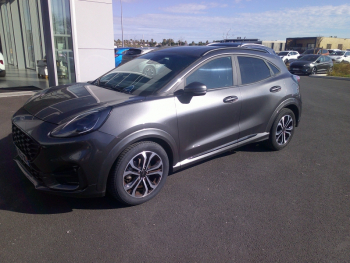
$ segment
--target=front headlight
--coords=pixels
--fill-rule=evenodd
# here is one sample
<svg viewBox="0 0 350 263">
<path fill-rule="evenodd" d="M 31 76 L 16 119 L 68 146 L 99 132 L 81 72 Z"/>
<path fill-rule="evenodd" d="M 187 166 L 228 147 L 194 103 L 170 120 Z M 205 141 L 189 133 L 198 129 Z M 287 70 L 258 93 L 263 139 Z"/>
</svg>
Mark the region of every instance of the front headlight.
<svg viewBox="0 0 350 263">
<path fill-rule="evenodd" d="M 111 110 L 111 108 L 98 109 L 100 110 L 90 111 L 85 113 L 77 116 L 69 121 L 62 124 L 55 128 L 50 134 L 51 136 L 56 137 L 63 138 L 68 137 L 72 137 L 88 133 L 99 129 L 108 117 Z"/>
</svg>

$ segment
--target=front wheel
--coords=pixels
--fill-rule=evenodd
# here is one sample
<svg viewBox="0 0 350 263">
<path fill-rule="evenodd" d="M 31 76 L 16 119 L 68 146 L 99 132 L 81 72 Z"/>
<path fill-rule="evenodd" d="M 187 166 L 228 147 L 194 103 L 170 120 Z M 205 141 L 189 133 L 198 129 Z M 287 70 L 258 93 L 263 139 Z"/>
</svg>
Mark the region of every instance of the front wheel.
<svg viewBox="0 0 350 263">
<path fill-rule="evenodd" d="M 314 66 L 311 70 L 311 71 L 310 75 L 314 75 L 317 74 L 317 68 L 315 67 Z"/>
<path fill-rule="evenodd" d="M 6 75 L 6 71 L 4 70 L 0 72 L 0 77 L 5 77 Z"/>
<path fill-rule="evenodd" d="M 295 126 L 295 116 L 293 112 L 289 109 L 283 108 L 277 116 L 271 128 L 269 138 L 267 142 L 268 145 L 271 149 L 276 151 L 281 150 L 287 146 L 290 142 L 294 134 Z"/>
<path fill-rule="evenodd" d="M 169 166 L 169 162 L 167 154 L 163 148 L 159 144 L 149 141 L 142 142 L 136 143 L 124 150 L 117 160 L 115 165 L 112 169 L 109 177 L 107 187 L 110 194 L 119 201 L 127 205 L 137 205 L 145 202 L 156 196 L 164 185 L 168 176 Z"/>
</svg>

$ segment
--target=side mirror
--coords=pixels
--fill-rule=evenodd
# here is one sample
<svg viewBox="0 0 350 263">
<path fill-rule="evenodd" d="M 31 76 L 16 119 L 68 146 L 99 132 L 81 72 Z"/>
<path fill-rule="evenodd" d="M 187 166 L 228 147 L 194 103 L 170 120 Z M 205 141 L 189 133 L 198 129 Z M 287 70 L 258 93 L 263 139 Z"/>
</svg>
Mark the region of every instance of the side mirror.
<svg viewBox="0 0 350 263">
<path fill-rule="evenodd" d="M 193 82 L 184 87 L 184 93 L 187 94 L 194 96 L 200 96 L 205 95 L 207 91 L 207 87 L 203 83 L 197 82 Z"/>
<path fill-rule="evenodd" d="M 320 63 L 320 60 L 317 60 L 316 63 Z"/>
</svg>

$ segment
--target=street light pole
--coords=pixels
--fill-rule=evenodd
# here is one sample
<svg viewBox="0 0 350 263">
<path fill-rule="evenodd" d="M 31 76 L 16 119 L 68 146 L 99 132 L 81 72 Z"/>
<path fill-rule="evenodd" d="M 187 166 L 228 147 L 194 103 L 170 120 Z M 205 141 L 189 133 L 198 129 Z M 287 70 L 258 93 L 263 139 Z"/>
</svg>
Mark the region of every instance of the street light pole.
<svg viewBox="0 0 350 263">
<path fill-rule="evenodd" d="M 122 7 L 122 0 L 120 0 L 121 10 L 121 22 L 122 36 L 122 47 L 124 47 L 123 32 L 123 22 Z"/>
</svg>

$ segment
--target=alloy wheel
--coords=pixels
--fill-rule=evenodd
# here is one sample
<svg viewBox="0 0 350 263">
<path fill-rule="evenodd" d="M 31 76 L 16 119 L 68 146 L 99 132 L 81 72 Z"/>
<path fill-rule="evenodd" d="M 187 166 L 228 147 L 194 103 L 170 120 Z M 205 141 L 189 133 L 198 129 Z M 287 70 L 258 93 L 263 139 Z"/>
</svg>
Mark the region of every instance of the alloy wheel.
<svg viewBox="0 0 350 263">
<path fill-rule="evenodd" d="M 157 187 L 162 179 L 163 175 L 163 164 L 162 160 L 160 156 L 154 152 L 150 151 L 143 151 L 132 158 L 127 165 L 124 171 L 123 178 L 123 185 L 124 189 L 131 197 L 138 198 L 142 198 L 148 195 L 154 191 Z"/>
<path fill-rule="evenodd" d="M 313 69 L 312 67 L 312 70 L 311 75 L 315 75 L 317 72 L 317 70 L 315 66 Z"/>
<path fill-rule="evenodd" d="M 293 118 L 289 115 L 284 115 L 279 121 L 277 126 L 276 133 L 276 141 L 278 145 L 282 145 L 286 144 L 291 137 L 292 136 L 293 128 Z"/>
</svg>

